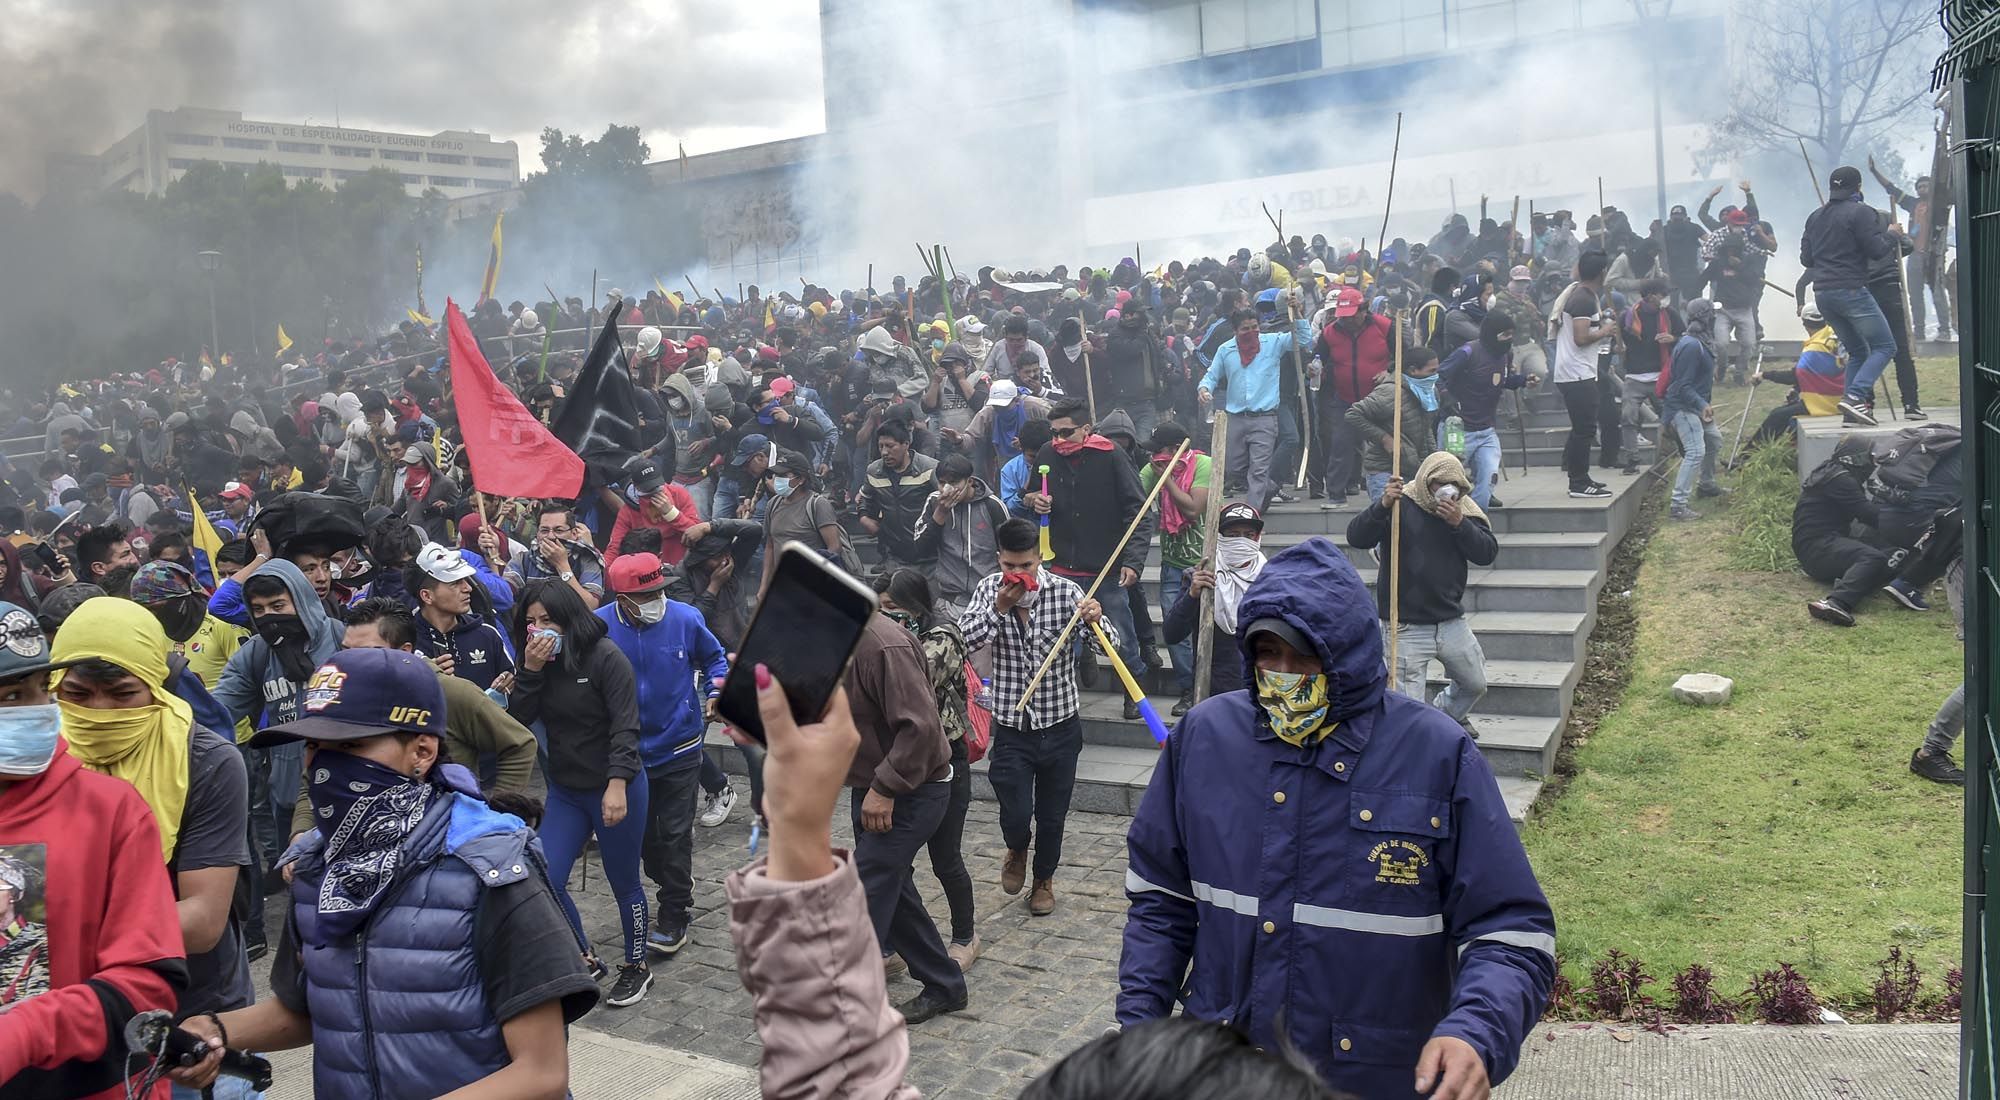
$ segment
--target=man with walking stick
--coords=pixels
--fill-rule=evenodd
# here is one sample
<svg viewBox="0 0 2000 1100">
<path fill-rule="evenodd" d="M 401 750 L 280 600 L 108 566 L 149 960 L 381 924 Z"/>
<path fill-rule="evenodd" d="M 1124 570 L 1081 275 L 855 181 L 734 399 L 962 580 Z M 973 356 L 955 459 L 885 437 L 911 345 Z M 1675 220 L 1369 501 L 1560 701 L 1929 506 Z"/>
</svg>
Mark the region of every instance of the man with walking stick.
<svg viewBox="0 0 2000 1100">
<path fill-rule="evenodd" d="M 1000 805 L 1000 824 L 1007 850 L 1000 879 L 1003 893 L 1018 895 L 1027 879 L 1030 842 L 1034 841 L 1033 886 L 1028 905 L 1031 915 L 1046 916 L 1054 911 L 1053 876 L 1060 865 L 1063 834 L 1083 742 L 1074 661 L 1056 659 L 1024 710 L 1023 695 L 1052 648 L 1061 644 L 1071 618 L 1098 625 L 1104 608 L 1074 581 L 1042 566 L 1039 525 L 1015 516 L 996 530 L 998 571 L 980 580 L 959 623 L 968 651 L 991 646 L 993 723 L 989 777 Z M 1118 638 L 1116 627 L 1106 626 L 1115 643 Z"/>
</svg>

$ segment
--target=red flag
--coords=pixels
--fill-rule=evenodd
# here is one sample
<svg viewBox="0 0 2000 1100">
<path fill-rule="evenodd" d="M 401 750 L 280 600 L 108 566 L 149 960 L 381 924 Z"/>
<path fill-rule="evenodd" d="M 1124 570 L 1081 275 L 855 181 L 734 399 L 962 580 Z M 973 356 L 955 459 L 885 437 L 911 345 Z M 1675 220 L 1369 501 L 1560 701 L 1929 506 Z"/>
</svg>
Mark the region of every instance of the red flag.
<svg viewBox="0 0 2000 1100">
<path fill-rule="evenodd" d="M 556 438 L 493 374 L 457 305 L 448 299 L 446 309 L 453 396 L 464 444 L 468 452 L 474 486 L 480 492 L 502 496 L 573 499 L 582 491 L 584 460 Z"/>
</svg>

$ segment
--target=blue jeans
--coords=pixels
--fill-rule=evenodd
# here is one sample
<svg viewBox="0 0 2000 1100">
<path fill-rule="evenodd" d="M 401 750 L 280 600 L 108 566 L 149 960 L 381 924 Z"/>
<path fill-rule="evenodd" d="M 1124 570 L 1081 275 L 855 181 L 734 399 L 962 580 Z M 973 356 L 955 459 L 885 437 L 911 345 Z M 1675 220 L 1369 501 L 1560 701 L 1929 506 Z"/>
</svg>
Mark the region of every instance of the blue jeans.
<svg viewBox="0 0 2000 1100">
<path fill-rule="evenodd" d="M 1719 430 L 1711 423 L 1706 423 L 1696 414 L 1684 411 L 1671 413 L 1671 423 L 1681 443 L 1684 454 L 1671 496 L 1671 506 L 1678 508 L 1687 507 L 1698 469 L 1701 486 L 1706 487 L 1715 485 L 1716 456 L 1720 449 L 1721 439 Z"/>
<path fill-rule="evenodd" d="M 1464 464 L 1472 484 L 1471 498 L 1483 509 L 1487 507 L 1501 463 L 1501 444 L 1496 427 L 1466 432 L 1464 442 Z"/>
<path fill-rule="evenodd" d="M 1176 684 L 1183 696 L 1191 691 L 1194 683 L 1194 637 L 1192 633 L 1186 640 L 1168 646 Z M 1190 571 L 1178 566 L 1162 563 L 1158 590 L 1162 623 L 1182 595 L 1184 577 Z"/>
<path fill-rule="evenodd" d="M 649 786 L 643 773 L 626 784 L 627 814 L 616 826 L 605 827 L 602 815 L 603 790 L 577 790 L 549 781 L 543 820 L 538 830 L 558 900 L 576 928 L 584 927 L 567 889 L 570 872 L 583 853 L 587 839 L 594 834 L 598 839 L 601 862 L 619 908 L 626 963 L 645 963 L 649 912 L 641 872 L 642 851 L 649 820 Z"/>
<path fill-rule="evenodd" d="M 1126 589 L 1116 584 L 1116 568 L 1098 589 L 1095 598 L 1102 607 L 1104 623 L 1117 634 L 1115 649 L 1119 658 L 1137 679 L 1143 675 L 1144 670 Z M 1094 631 L 1080 623 L 1073 633 L 1076 648 L 1087 646 L 1093 653 L 1101 651 Z M 1081 579 L 1076 579 L 1080 586 L 1088 588 Z M 1113 686 L 1122 692 L 1122 682 Z"/>
<path fill-rule="evenodd" d="M 1824 317 L 1835 330 L 1849 357 L 1844 396 L 1849 400 L 1872 402 L 1875 383 L 1895 353 L 1896 340 L 1880 307 L 1865 288 L 1816 289 L 1815 299 Z"/>
<path fill-rule="evenodd" d="M 1389 472 L 1369 472 L 1364 475 L 1364 481 L 1367 493 L 1372 503 L 1380 503 L 1391 476 Z"/>
</svg>

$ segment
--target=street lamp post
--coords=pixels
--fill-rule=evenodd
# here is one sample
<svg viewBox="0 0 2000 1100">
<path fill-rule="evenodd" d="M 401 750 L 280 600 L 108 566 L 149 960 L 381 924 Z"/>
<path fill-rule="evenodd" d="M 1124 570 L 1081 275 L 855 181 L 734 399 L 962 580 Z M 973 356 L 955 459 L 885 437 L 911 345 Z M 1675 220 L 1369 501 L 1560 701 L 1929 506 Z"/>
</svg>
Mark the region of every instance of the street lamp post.
<svg viewBox="0 0 2000 1100">
<path fill-rule="evenodd" d="M 1667 202 L 1664 163 L 1664 139 L 1661 76 L 1657 51 L 1647 50 L 1651 75 L 1656 163 L 1656 184 L 1657 216 L 1663 224 L 1667 217 Z M 1643 24 L 1654 24 L 1664 20 L 1671 11 L 1675 0 L 1633 0 L 1633 5 Z M 1647 37 L 1652 40 L 1654 27 L 1646 26 Z"/>
<path fill-rule="evenodd" d="M 198 259 L 202 269 L 207 277 L 211 325 L 211 337 L 210 348 L 216 363 L 220 363 L 222 354 L 219 344 L 219 327 L 217 317 L 216 294 L 216 280 L 223 254 L 216 250 L 205 250 L 198 253 Z"/>
</svg>

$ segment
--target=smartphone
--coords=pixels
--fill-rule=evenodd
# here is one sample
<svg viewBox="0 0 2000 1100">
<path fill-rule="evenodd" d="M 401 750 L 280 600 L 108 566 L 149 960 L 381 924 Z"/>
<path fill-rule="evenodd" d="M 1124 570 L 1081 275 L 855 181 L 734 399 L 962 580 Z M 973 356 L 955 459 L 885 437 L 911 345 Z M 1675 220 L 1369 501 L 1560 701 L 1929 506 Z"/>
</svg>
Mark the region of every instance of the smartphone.
<svg viewBox="0 0 2000 1100">
<path fill-rule="evenodd" d="M 720 718 L 762 744 L 767 742 L 757 703 L 754 669 L 761 662 L 785 688 L 794 719 L 802 724 L 820 720 L 878 603 L 873 591 L 798 541 L 788 541 L 782 548 L 768 588 L 744 637 L 716 704 Z"/>
</svg>

